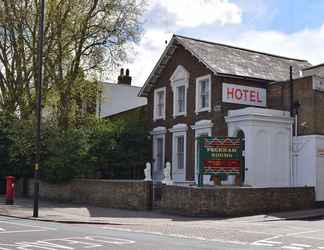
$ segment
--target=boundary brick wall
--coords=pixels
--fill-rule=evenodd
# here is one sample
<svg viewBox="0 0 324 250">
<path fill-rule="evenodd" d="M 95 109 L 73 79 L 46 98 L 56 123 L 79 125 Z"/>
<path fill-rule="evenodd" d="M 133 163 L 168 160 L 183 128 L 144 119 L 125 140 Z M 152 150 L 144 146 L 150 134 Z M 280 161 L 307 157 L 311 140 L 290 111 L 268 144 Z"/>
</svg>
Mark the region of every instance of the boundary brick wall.
<svg viewBox="0 0 324 250">
<path fill-rule="evenodd" d="M 261 188 L 256 188 L 246 187 L 241 188 L 229 187 L 223 188 L 203 187 L 169 186 L 164 185 L 162 188 L 162 197 L 160 205 L 161 210 L 165 212 L 175 213 L 192 216 L 238 216 L 277 212 L 284 211 L 304 209 L 309 209 L 314 207 L 315 195 L 313 187 Z"/>
<path fill-rule="evenodd" d="M 39 194 L 41 199 L 60 202 L 66 202 L 86 204 L 102 207 L 141 210 L 148 210 L 152 208 L 152 182 L 139 180 L 108 180 L 86 179 L 73 179 L 70 183 L 64 184 L 49 184 L 44 182 L 40 182 L 40 192 Z M 27 196 L 31 197 L 33 194 L 33 189 L 34 181 L 29 179 L 28 185 Z M 22 180 L 17 186 L 21 186 Z M 18 195 L 23 193 L 21 192 L 17 193 Z M 22 188 L 18 188 L 18 190 L 22 190 Z"/>
</svg>

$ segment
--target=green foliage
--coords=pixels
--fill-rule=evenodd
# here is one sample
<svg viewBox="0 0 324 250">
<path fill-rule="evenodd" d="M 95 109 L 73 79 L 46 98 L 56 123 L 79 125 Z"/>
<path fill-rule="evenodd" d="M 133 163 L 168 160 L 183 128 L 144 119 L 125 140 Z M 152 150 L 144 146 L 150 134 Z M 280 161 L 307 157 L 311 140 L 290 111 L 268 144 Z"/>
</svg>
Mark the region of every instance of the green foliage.
<svg viewBox="0 0 324 250">
<path fill-rule="evenodd" d="M 144 165 L 150 158 L 150 139 L 142 121 L 121 120 L 121 119 L 113 121 L 89 119 L 84 127 L 80 128 L 72 128 L 63 130 L 52 124 L 44 123 L 42 131 L 41 160 L 40 169 L 41 178 L 45 181 L 52 183 L 59 183 L 66 182 L 76 177 L 91 178 L 130 179 L 142 179 Z M 18 120 L 10 116 L 0 114 L 0 178 L 9 175 L 13 175 L 17 177 L 31 177 L 33 173 L 33 167 L 35 156 L 35 128 L 31 122 Z"/>
<path fill-rule="evenodd" d="M 68 181 L 75 177 L 82 176 L 85 174 L 88 160 L 88 148 L 87 137 L 82 129 L 70 129 L 62 131 L 62 132 L 57 129 L 52 129 L 48 134 L 45 140 L 47 154 L 46 158 L 42 161 L 41 176 L 45 181 L 52 183 L 59 183 Z"/>
<path fill-rule="evenodd" d="M 17 120 L 11 124 L 10 135 L 11 145 L 9 146 L 10 154 L 10 162 L 8 172 L 9 175 L 13 175 L 17 177 L 22 177 L 24 176 L 29 177 L 33 175 L 33 165 L 35 154 L 36 147 L 35 146 L 35 130 L 33 124 L 29 122 Z M 42 152 L 43 155 L 43 149 Z"/>
<path fill-rule="evenodd" d="M 93 158 L 93 167 L 97 173 L 104 178 L 121 179 L 139 179 L 143 178 L 143 171 L 145 164 L 150 157 L 150 141 L 149 136 L 144 126 L 143 122 L 136 122 L 124 120 L 119 120 L 108 123 L 108 126 L 100 126 L 94 129 L 90 135 L 90 149 L 89 153 Z"/>
<path fill-rule="evenodd" d="M 30 122 L 26 121 L 22 121 L 18 120 L 15 116 L 0 112 L 0 177 L 11 175 L 18 177 L 24 176 L 28 177 L 32 176 L 32 166 L 34 158 L 35 146 L 35 139 L 33 126 Z"/>
<path fill-rule="evenodd" d="M 140 38 L 142 31 L 142 25 L 141 18 L 145 4 L 145 0 L 69 0 L 65 1 L 59 0 L 46 0 L 44 47 L 44 80 L 42 88 L 43 96 L 43 104 L 62 128 L 68 128 L 78 123 L 80 107 L 80 100 L 91 103 L 97 99 L 88 98 L 94 93 L 92 86 L 97 85 L 95 79 L 102 77 L 107 78 L 105 74 L 115 68 L 128 57 L 126 53 Z M 0 108 L 13 114 L 18 110 L 22 118 L 30 119 L 35 111 L 35 83 L 37 79 L 37 45 L 38 33 L 39 1 L 31 0 L 0 0 Z M 83 99 L 87 92 L 88 100 Z"/>
<path fill-rule="evenodd" d="M 10 155 L 9 149 L 11 144 L 11 142 L 9 136 L 9 131 L 8 116 L 2 113 L 0 113 L 0 167 L 1 165 L 0 172 L 0 176 L 3 175 L 1 176 L 5 175 L 9 167 Z"/>
</svg>

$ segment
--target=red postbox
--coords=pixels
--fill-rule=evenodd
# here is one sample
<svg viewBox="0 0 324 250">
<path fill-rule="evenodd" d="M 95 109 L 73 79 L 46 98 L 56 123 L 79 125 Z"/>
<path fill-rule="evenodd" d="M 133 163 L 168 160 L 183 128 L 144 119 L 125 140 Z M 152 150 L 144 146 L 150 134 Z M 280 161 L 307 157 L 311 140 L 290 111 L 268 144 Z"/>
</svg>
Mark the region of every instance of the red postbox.
<svg viewBox="0 0 324 250">
<path fill-rule="evenodd" d="M 6 179 L 6 204 L 11 205 L 14 203 L 14 187 L 15 177 L 11 176 L 7 176 Z"/>
</svg>

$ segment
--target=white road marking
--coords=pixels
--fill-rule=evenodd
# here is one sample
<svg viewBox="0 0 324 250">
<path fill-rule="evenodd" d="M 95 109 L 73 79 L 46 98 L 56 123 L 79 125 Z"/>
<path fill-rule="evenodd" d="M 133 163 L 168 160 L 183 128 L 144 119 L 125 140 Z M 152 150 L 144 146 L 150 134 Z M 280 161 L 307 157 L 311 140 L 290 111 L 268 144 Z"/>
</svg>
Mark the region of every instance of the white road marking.
<svg viewBox="0 0 324 250">
<path fill-rule="evenodd" d="M 251 244 L 251 245 L 266 246 L 273 246 L 280 245 L 283 243 L 281 242 L 276 241 L 262 240 L 258 240 L 260 241 L 256 241 L 252 243 Z"/>
<path fill-rule="evenodd" d="M 309 248 L 312 246 L 304 244 L 300 244 L 292 243 L 291 245 L 293 246 L 305 248 Z"/>
<path fill-rule="evenodd" d="M 322 231 L 324 230 L 318 230 L 304 231 L 292 233 L 274 235 L 273 233 L 268 233 L 258 232 L 246 230 L 240 232 L 260 234 L 273 235 L 273 236 L 253 242 L 236 241 L 221 239 L 212 239 L 203 237 L 191 236 L 179 234 L 174 234 L 158 232 L 153 232 L 142 230 L 136 229 L 122 228 L 118 228 L 114 227 L 104 226 L 104 229 L 112 230 L 129 232 L 142 233 L 157 235 L 173 237 L 187 239 L 191 239 L 204 241 L 208 241 L 226 243 L 230 244 L 258 246 L 275 247 L 281 247 L 281 249 L 294 250 L 304 250 L 309 249 L 313 246 L 305 244 L 291 243 L 290 245 L 286 245 L 282 242 L 275 239 L 287 237 L 294 237 L 298 236 L 298 238 L 305 238 L 318 239 L 314 237 L 303 237 L 302 234 L 313 233 Z M 324 247 L 319 247 L 315 250 L 324 249 Z M 324 239 L 319 240 L 324 240 Z"/>
<path fill-rule="evenodd" d="M 261 232 L 246 230 L 240 230 L 240 232 L 253 234 L 257 234 L 272 235 L 277 235 L 275 233 Z"/>
<path fill-rule="evenodd" d="M 46 230 L 56 230 L 56 228 L 45 227 L 41 226 L 37 226 L 26 224 L 13 222 L 5 221 L 0 221 L 0 225 L 2 223 L 13 225 L 16 225 L 26 227 L 38 228 Z"/>
<path fill-rule="evenodd" d="M 105 243 L 121 245 L 126 244 L 131 244 L 135 243 L 135 241 L 127 239 L 123 239 L 114 237 L 98 236 L 88 236 L 84 238 L 88 239 L 86 240 L 90 240 L 92 241 Z"/>
<path fill-rule="evenodd" d="M 212 238 L 214 239 L 204 238 L 206 237 L 191 236 L 179 234 L 171 234 L 159 232 L 153 232 L 142 230 L 136 230 L 124 228 L 117 228 L 105 226 L 104 229 L 119 231 L 132 232 L 139 233 L 143 233 L 157 235 L 170 237 L 187 239 L 191 239 L 203 241 L 207 241 L 225 243 L 234 244 L 245 245 L 249 244 L 248 242 L 238 241 L 227 240 Z"/>
<path fill-rule="evenodd" d="M 274 241 L 272 240 L 277 239 L 283 236 L 281 235 L 274 235 L 276 236 L 269 237 L 264 239 L 258 240 L 249 244 L 253 245 L 266 246 L 272 247 L 276 245 L 280 245 L 283 243 L 278 241 Z"/>
<path fill-rule="evenodd" d="M 32 242 L 26 242 L 26 241 L 9 244 L 0 244 L 0 250 L 29 250 L 34 249 L 55 250 L 63 249 L 68 250 L 85 249 L 103 247 L 111 245 L 119 245 L 132 244 L 136 242 L 128 239 L 123 239 L 119 238 L 102 236 L 86 236 L 84 237 L 74 237 L 58 239 L 50 239 Z"/>
<path fill-rule="evenodd" d="M 31 229 L 29 230 L 20 230 L 4 231 L 0 231 L 0 234 L 4 234 L 17 233 L 21 233 L 36 232 L 43 232 L 48 230 L 44 230 L 40 229 L 40 230 L 35 229 Z"/>
<path fill-rule="evenodd" d="M 290 246 L 283 246 L 282 249 L 298 250 L 302 250 L 305 248 L 300 247 Z"/>
<path fill-rule="evenodd" d="M 287 237 L 288 236 L 295 236 L 303 234 L 312 233 L 319 232 L 323 230 L 313 230 L 311 231 L 305 231 L 294 233 L 287 234 L 283 235 Z"/>
<path fill-rule="evenodd" d="M 0 221 L 0 225 L 2 226 L 0 229 L 0 234 L 20 233 L 39 232 L 47 231 L 52 230 L 56 230 L 56 228 L 45 227 L 19 223 L 6 221 Z M 16 228 L 14 229 L 6 229 L 6 226 L 4 225 L 16 226 Z"/>
</svg>

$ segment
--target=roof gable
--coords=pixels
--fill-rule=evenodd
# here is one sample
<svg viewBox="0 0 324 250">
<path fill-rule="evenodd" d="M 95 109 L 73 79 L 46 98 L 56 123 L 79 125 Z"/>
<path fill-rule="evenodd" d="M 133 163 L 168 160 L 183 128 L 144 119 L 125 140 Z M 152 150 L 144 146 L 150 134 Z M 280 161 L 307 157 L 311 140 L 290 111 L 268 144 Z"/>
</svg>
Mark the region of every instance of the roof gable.
<svg viewBox="0 0 324 250">
<path fill-rule="evenodd" d="M 244 77 L 273 81 L 283 81 L 289 79 L 289 67 L 293 66 L 293 74 L 296 78 L 302 69 L 303 69 L 312 65 L 304 60 L 294 59 L 240 48 L 227 45 L 199 40 L 182 36 L 174 35 L 142 88 L 139 95 L 146 96 L 150 91 L 156 81 L 179 44 L 181 45 L 216 75 L 234 75 Z"/>
</svg>

